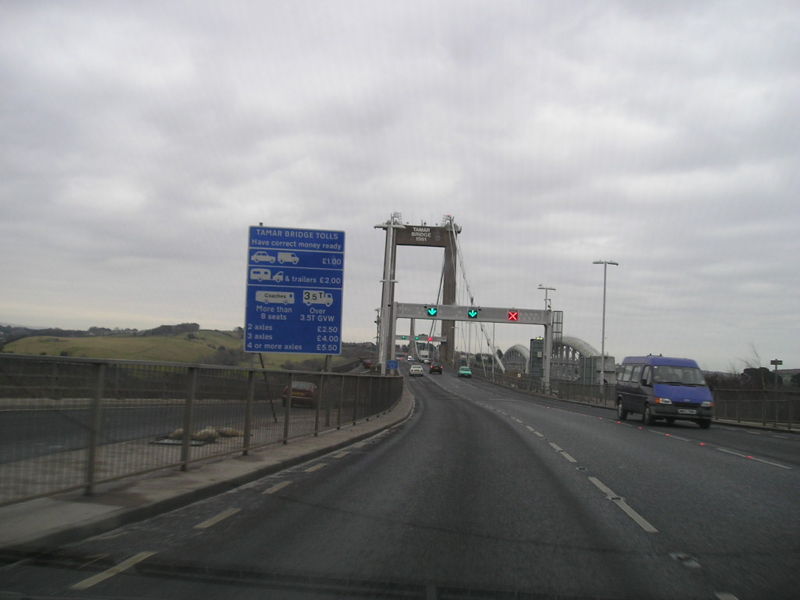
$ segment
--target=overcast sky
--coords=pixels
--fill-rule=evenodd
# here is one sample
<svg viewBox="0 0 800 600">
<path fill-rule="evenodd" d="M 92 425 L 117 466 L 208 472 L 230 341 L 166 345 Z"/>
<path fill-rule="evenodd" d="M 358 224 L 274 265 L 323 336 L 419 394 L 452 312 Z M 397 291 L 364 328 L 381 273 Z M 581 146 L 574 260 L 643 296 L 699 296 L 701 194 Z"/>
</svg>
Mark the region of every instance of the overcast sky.
<svg viewBox="0 0 800 600">
<path fill-rule="evenodd" d="M 696 357 L 706 369 L 729 370 L 782 357 L 785 367 L 800 367 L 800 5 L 796 2 L 577 2 L 239 1 L 49 2 L 2 0 L 0 9 L 0 322 L 65 328 L 148 327 L 191 320 L 206 328 L 230 329 L 244 322 L 247 227 L 256 224 L 346 231 L 344 340 L 361 342 L 374 336 L 375 307 L 379 306 L 384 232 L 373 227 L 397 210 L 408 223 L 437 223 L 448 213 L 463 227 L 460 243 L 470 287 L 479 305 L 541 308 L 545 299 L 537 284 L 553 287 L 553 309 L 564 310 L 565 332 L 600 348 L 603 269 L 592 260 L 615 260 L 608 273 L 606 349 L 618 358 L 647 352 Z M 443 251 L 437 249 L 402 248 L 398 258 L 398 301 L 427 303 L 436 297 Z M 542 334 L 540 327 L 505 325 L 496 327 L 498 345 L 504 348 Z"/>
</svg>

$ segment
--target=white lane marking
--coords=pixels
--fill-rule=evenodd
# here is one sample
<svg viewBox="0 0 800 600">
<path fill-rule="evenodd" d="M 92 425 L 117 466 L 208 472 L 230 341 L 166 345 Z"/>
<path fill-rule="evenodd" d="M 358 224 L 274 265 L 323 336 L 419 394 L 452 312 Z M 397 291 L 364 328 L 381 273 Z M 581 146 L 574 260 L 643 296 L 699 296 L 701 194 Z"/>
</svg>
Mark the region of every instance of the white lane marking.
<svg viewBox="0 0 800 600">
<path fill-rule="evenodd" d="M 645 531 L 649 533 L 658 533 L 658 530 L 643 517 L 625 502 L 625 500 L 616 494 L 601 481 L 597 477 L 589 476 L 589 480 L 624 512 Z"/>
<path fill-rule="evenodd" d="M 114 566 L 102 572 L 81 581 L 71 586 L 71 589 L 78 590 L 85 590 L 128 569 L 138 563 L 157 553 L 155 552 L 148 551 L 141 552 Z"/>
<path fill-rule="evenodd" d="M 575 463 L 578 461 L 564 450 L 561 454 L 568 462 Z"/>
<path fill-rule="evenodd" d="M 684 552 L 673 552 L 668 555 L 673 559 L 677 561 L 683 566 L 687 568 L 693 569 L 697 569 L 701 568 L 701 564 L 699 562 L 696 557 L 690 555 Z"/>
<path fill-rule="evenodd" d="M 540 438 L 544 438 L 545 436 L 541 433 L 537 431 L 534 431 L 532 432 Z"/>
<path fill-rule="evenodd" d="M 748 455 L 724 448 L 720 447 L 717 447 L 717 450 L 725 453 L 733 455 L 750 460 L 773 466 L 787 470 L 792 470 L 792 467 L 785 465 L 769 461 L 750 455 Z"/>
<path fill-rule="evenodd" d="M 673 438 L 678 440 L 687 442 L 691 441 L 690 439 L 679 436 L 673 434 L 669 436 Z"/>
<path fill-rule="evenodd" d="M 549 445 L 557 452 L 563 452 L 563 449 L 559 446 L 553 442 L 549 442 Z"/>
<path fill-rule="evenodd" d="M 715 597 L 719 600 L 740 600 L 736 596 L 730 593 L 726 592 L 715 592 Z"/>
<path fill-rule="evenodd" d="M 338 459 L 348 455 L 349 453 L 349 451 L 348 450 L 344 450 L 332 455 L 333 458 L 337 458 Z"/>
<path fill-rule="evenodd" d="M 242 510 L 238 508 L 232 508 L 226 510 L 207 520 L 195 525 L 194 529 L 205 529 L 210 527 L 229 517 L 235 515 Z"/>
<path fill-rule="evenodd" d="M 782 439 L 784 440 L 789 439 L 788 437 L 781 435 L 772 435 L 771 437 L 775 438 L 776 439 Z"/>
<path fill-rule="evenodd" d="M 326 467 L 328 463 L 318 463 L 304 470 L 304 472 L 309 473 L 311 473 Z"/>
<path fill-rule="evenodd" d="M 534 428 L 528 425 L 526 425 L 526 427 L 529 431 L 533 432 L 537 431 Z"/>
<path fill-rule="evenodd" d="M 513 417 L 513 420 L 518 423 L 521 424 L 522 424 L 522 421 L 519 419 L 515 417 Z"/>
<path fill-rule="evenodd" d="M 272 494 L 292 484 L 292 481 L 284 481 L 274 485 L 271 487 L 266 489 L 262 494 Z"/>
</svg>

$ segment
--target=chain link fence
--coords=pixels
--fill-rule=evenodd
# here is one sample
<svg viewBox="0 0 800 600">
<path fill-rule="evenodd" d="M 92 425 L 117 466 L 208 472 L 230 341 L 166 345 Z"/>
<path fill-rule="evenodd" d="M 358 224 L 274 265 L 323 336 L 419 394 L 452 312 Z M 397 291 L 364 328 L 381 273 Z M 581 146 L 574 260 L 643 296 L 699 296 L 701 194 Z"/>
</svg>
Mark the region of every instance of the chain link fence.
<svg viewBox="0 0 800 600">
<path fill-rule="evenodd" d="M 167 468 L 186 469 L 195 461 L 235 454 L 247 454 L 255 448 L 281 443 L 368 420 L 391 409 L 402 395 L 402 378 L 362 374 L 288 371 L 135 361 L 124 361 L 0 354 L 0 505 L 82 488 L 90 494 L 96 484 Z"/>
</svg>

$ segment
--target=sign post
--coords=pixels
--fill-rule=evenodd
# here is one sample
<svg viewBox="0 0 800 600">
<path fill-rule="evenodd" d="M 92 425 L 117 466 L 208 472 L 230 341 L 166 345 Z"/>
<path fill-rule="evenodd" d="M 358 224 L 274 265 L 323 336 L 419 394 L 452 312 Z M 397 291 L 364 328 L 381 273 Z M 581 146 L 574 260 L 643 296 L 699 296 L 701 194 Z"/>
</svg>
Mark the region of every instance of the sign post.
<svg viewBox="0 0 800 600">
<path fill-rule="evenodd" d="M 267 352 L 325 354 L 341 354 L 343 281 L 345 232 L 339 231 L 317 230 L 254 226 L 249 229 L 247 260 L 247 280 L 244 348 L 246 352 Z"/>
</svg>

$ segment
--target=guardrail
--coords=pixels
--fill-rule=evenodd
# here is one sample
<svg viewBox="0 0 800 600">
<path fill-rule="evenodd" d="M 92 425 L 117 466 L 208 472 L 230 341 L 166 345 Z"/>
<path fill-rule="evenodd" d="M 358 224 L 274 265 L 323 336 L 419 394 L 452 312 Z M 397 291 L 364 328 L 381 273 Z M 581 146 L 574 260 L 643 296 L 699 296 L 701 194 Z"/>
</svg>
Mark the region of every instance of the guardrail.
<svg viewBox="0 0 800 600">
<path fill-rule="evenodd" d="M 800 428 L 800 393 L 786 390 L 714 389 L 715 413 L 714 419 L 770 426 L 789 431 Z M 553 380 L 548 394 L 542 387 L 541 379 L 518 375 L 508 375 L 497 373 L 483 375 L 478 368 L 473 368 L 473 374 L 495 384 L 529 393 L 609 408 L 615 408 L 615 385 L 589 385 Z"/>
<path fill-rule="evenodd" d="M 187 469 L 192 462 L 234 454 L 247 455 L 251 450 L 271 444 L 286 443 L 299 436 L 313 435 L 375 417 L 391 409 L 402 394 L 402 378 L 360 374 L 289 371 L 156 362 L 88 359 L 0 354 L 0 505 L 82 488 L 90 495 L 97 484 L 168 468 Z"/>
</svg>

